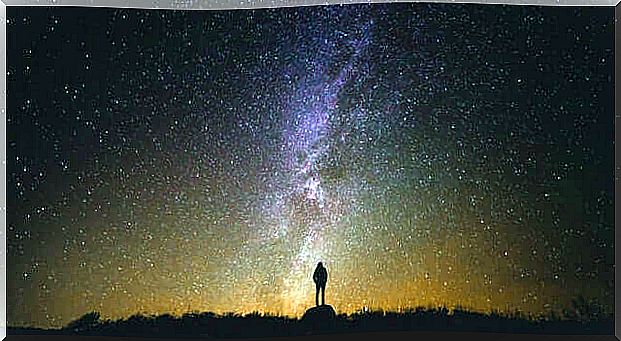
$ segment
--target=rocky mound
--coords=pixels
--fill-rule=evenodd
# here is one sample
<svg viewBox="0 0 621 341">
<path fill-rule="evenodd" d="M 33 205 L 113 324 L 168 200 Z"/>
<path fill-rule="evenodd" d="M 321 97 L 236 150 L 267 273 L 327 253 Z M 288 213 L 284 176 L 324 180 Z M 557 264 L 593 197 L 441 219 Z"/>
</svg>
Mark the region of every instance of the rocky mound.
<svg viewBox="0 0 621 341">
<path fill-rule="evenodd" d="M 323 305 L 319 306 L 313 307 L 306 311 L 302 318 L 302 322 L 304 323 L 307 332 L 311 332 L 329 331 L 334 329 L 336 321 L 336 313 L 333 307 L 329 305 Z"/>
</svg>

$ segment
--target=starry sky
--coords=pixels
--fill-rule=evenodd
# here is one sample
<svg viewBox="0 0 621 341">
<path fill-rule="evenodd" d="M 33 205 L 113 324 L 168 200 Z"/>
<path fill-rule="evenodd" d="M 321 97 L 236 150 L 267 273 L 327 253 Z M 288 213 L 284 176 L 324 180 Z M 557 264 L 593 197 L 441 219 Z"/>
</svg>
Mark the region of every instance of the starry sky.
<svg viewBox="0 0 621 341">
<path fill-rule="evenodd" d="M 597 302 L 609 313 L 613 310 L 614 214 L 613 7 L 553 7 L 415 3 L 411 4 L 340 5 L 246 10 L 188 11 L 88 8 L 7 7 L 7 168 L 7 321 L 9 326 L 59 327 L 91 310 L 101 311 L 102 317 L 116 319 L 138 313 L 155 314 L 200 311 L 249 313 L 255 311 L 298 316 L 314 304 L 313 269 L 320 260 L 329 270 L 326 299 L 338 312 L 350 313 L 365 307 L 393 310 L 419 306 L 459 306 L 478 311 L 522 311 L 531 315 L 566 310 L 578 295 Z"/>
</svg>

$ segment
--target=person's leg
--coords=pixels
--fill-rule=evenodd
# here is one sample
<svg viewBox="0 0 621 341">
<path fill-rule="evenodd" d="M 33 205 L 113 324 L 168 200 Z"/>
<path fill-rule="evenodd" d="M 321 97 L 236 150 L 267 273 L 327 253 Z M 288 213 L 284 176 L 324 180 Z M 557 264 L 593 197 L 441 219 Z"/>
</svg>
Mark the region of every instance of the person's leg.
<svg viewBox="0 0 621 341">
<path fill-rule="evenodd" d="M 325 305 L 325 289 L 326 285 L 324 283 L 322 286 L 322 305 Z"/>
<path fill-rule="evenodd" d="M 319 293 L 320 287 L 317 283 L 316 285 L 316 306 L 319 306 Z"/>
</svg>

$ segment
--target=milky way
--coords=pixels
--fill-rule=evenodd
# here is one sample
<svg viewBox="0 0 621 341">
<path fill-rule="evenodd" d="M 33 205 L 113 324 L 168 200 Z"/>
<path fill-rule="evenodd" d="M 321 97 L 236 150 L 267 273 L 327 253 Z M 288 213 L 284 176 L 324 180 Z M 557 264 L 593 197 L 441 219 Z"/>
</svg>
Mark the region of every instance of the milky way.
<svg viewBox="0 0 621 341">
<path fill-rule="evenodd" d="M 533 316 L 572 309 L 572 299 L 582 296 L 604 312 L 612 311 L 614 294 L 613 133 L 613 9 L 441 4 L 380 4 L 224 11 L 187 11 L 57 8 L 7 8 L 8 158 L 7 283 L 8 325 L 60 326 L 94 309 L 107 319 L 168 312 L 204 311 L 245 313 L 256 311 L 298 316 L 314 304 L 312 272 L 320 260 L 329 272 L 325 300 L 339 312 L 351 313 L 365 307 L 395 310 L 419 306 L 461 306 L 478 311 L 522 311 Z"/>
</svg>

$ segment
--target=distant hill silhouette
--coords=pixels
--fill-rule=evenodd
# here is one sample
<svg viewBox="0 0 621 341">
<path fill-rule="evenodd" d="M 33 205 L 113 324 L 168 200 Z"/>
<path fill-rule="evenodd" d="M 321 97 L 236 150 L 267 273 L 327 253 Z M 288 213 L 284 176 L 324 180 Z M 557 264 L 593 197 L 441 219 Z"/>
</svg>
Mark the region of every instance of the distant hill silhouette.
<svg viewBox="0 0 621 341">
<path fill-rule="evenodd" d="M 409 309 L 403 312 L 362 311 L 348 315 L 344 314 L 336 314 L 331 306 L 320 306 L 309 309 L 303 318 L 299 319 L 275 315 L 255 313 L 244 315 L 229 313 L 220 315 L 209 312 L 197 313 L 187 313 L 179 317 L 168 314 L 147 316 L 138 314 L 119 320 L 101 320 L 98 312 L 91 312 L 67 324 L 64 328 L 52 330 L 29 328 L 8 328 L 7 335 L 30 334 L 66 334 L 115 336 L 228 338 L 289 336 L 330 333 L 352 333 L 402 331 L 439 331 L 523 333 L 536 334 L 598 334 L 603 335 L 614 334 L 614 320 L 612 315 L 596 316 L 581 320 L 571 320 L 569 315 L 562 317 L 552 314 L 545 318 L 526 317 L 519 313 L 507 314 L 503 315 L 497 312 L 486 314 L 457 309 L 451 312 L 446 308 L 421 308 Z"/>
</svg>

